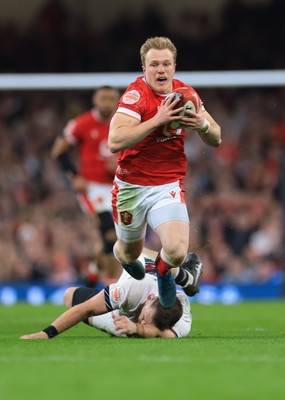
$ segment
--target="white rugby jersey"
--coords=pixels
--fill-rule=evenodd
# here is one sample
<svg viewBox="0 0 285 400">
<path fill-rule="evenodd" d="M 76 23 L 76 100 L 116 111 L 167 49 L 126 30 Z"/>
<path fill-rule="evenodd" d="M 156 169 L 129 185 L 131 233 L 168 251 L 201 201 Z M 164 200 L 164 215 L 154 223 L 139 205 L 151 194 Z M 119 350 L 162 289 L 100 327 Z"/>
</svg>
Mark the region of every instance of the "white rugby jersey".
<svg viewBox="0 0 285 400">
<path fill-rule="evenodd" d="M 144 280 L 137 280 L 133 278 L 124 270 L 122 274 L 117 282 L 105 289 L 105 300 L 107 306 L 111 312 L 100 316 L 96 316 L 92 318 L 92 325 L 97 328 L 117 336 L 127 336 L 125 335 L 118 335 L 116 332 L 112 316 L 112 310 L 117 310 L 117 314 L 127 316 L 130 320 L 134 320 L 138 313 L 141 307 L 146 301 L 149 295 L 153 294 L 158 297 L 158 288 L 156 275 L 152 274 L 146 273 Z M 183 307 L 183 314 L 179 321 L 171 328 L 177 337 L 186 337 L 190 332 L 192 320 L 189 300 L 185 293 L 180 290 L 177 290 L 177 295 Z"/>
</svg>

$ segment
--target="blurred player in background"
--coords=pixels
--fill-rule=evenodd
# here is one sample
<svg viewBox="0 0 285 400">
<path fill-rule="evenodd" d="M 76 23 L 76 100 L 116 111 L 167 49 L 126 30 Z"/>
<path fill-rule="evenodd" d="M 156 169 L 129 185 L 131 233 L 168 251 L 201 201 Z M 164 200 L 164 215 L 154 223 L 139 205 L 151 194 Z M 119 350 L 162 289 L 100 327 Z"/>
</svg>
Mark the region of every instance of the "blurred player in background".
<svg viewBox="0 0 285 400">
<path fill-rule="evenodd" d="M 188 336 L 191 328 L 192 319 L 189 299 L 187 295 L 192 296 L 199 292 L 199 279 L 202 266 L 200 260 L 195 253 L 189 253 L 184 264 L 176 269 L 179 270 L 174 282 L 184 290 L 176 290 L 175 303 L 171 308 L 164 308 L 160 303 L 158 296 L 158 290 L 156 274 L 155 259 L 158 253 L 145 248 L 143 254 L 146 274 L 143 280 L 135 280 L 124 269 L 117 283 L 109 285 L 101 291 L 95 288 L 73 287 L 67 289 L 64 296 L 64 303 L 69 309 L 44 330 L 31 334 L 22 336 L 21 339 L 46 339 L 54 337 L 65 330 L 82 321 L 93 327 L 107 332 L 115 336 L 128 336 L 176 338 Z"/>
<path fill-rule="evenodd" d="M 161 37 L 149 38 L 141 47 L 140 52 L 144 76 L 140 77 L 128 87 L 120 100 L 118 108 L 110 124 L 109 147 L 113 153 L 120 152 L 113 189 L 113 212 L 118 240 L 114 247 L 114 254 L 128 272 L 136 279 L 142 279 L 144 275 L 143 260 L 139 259 L 144 243 L 147 224 L 155 231 L 160 240 L 162 248 L 156 262 L 160 303 L 165 307 L 170 307 L 174 304 L 176 296 L 175 283 L 170 269 L 179 267 L 185 260 L 189 244 L 189 219 L 184 197 L 183 181 L 187 170 L 187 162 L 184 150 L 185 127 L 197 131 L 205 144 L 216 147 L 221 143 L 221 131 L 219 126 L 205 109 L 200 97 L 196 94 L 201 106 L 199 112 L 186 111 L 186 117 L 177 115 L 184 107 L 176 108 L 179 101 L 169 94 L 177 88 L 186 85 L 173 77 L 176 67 L 176 48 L 169 38 Z M 170 122 L 177 120 L 180 125 L 175 129 L 170 129 Z"/>
<path fill-rule="evenodd" d="M 69 121 L 63 130 L 63 134 L 56 139 L 52 149 L 52 156 L 58 163 L 67 176 L 76 192 L 79 203 L 83 211 L 90 216 L 101 234 L 102 242 L 99 249 L 94 250 L 94 258 L 88 267 L 87 281 L 86 285 L 91 286 L 99 279 L 106 284 L 110 279 L 116 281 L 121 272 L 121 267 L 113 255 L 112 251 L 116 238 L 112 214 L 111 199 L 112 182 L 117 164 L 117 157 L 113 155 L 108 148 L 107 141 L 110 121 L 116 109 L 120 94 L 117 89 L 107 86 L 102 86 L 95 91 L 92 98 L 93 108 Z M 78 171 L 69 154 L 76 146 L 78 151 L 79 166 Z"/>
</svg>

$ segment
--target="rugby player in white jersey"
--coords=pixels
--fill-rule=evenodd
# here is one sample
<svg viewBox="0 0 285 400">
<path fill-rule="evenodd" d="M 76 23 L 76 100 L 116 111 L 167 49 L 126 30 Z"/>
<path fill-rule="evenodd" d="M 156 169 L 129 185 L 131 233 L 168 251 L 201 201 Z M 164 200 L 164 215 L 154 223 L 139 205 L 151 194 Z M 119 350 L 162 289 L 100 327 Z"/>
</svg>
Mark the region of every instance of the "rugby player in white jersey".
<svg viewBox="0 0 285 400">
<path fill-rule="evenodd" d="M 150 338 L 156 337 L 173 338 L 186 337 L 190 332 L 192 320 L 189 300 L 188 296 L 194 296 L 199 290 L 198 280 L 202 272 L 202 262 L 195 253 L 189 253 L 183 266 L 178 268 L 178 273 L 175 277 L 175 282 L 181 286 L 183 290 L 177 289 L 176 294 L 176 302 L 172 307 L 164 308 L 159 301 L 157 279 L 155 272 L 156 268 L 153 259 L 144 256 L 146 272 L 145 277 L 141 280 L 133 279 L 124 269 L 118 281 L 99 291 L 93 288 L 73 287 L 66 290 L 64 297 L 64 303 L 69 309 L 55 320 L 52 324 L 42 331 L 22 336 L 21 339 L 47 339 L 52 338 L 82 321 L 91 326 L 117 336 L 136 336 Z M 154 252 L 145 249 L 148 254 L 152 256 Z"/>
</svg>

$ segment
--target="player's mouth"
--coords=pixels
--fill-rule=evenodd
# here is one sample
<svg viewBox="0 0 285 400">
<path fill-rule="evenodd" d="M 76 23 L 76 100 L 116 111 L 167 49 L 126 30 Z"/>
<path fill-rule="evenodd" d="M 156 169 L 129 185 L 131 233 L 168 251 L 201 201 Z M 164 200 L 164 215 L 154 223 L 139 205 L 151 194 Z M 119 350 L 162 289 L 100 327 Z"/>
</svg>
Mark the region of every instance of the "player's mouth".
<svg viewBox="0 0 285 400">
<path fill-rule="evenodd" d="M 157 78 L 158 85 L 159 84 L 165 84 L 163 83 L 167 82 L 167 78 L 163 77 L 161 77 Z"/>
</svg>

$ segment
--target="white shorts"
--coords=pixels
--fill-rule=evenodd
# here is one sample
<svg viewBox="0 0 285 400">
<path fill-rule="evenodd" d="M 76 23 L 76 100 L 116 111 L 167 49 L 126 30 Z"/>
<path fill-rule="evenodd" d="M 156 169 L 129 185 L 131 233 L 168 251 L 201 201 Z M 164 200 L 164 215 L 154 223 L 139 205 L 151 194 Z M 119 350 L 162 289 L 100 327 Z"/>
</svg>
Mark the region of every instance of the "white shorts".
<svg viewBox="0 0 285 400">
<path fill-rule="evenodd" d="M 125 242 L 130 243 L 135 242 L 145 237 L 147 224 L 154 230 L 161 224 L 168 221 L 184 221 L 189 223 L 189 218 L 184 196 L 184 188 L 180 181 L 157 186 L 143 186 L 130 184 L 122 181 L 115 177 L 112 193 L 113 197 L 113 213 L 117 237 Z"/>
<path fill-rule="evenodd" d="M 89 182 L 87 188 L 87 194 L 78 194 L 77 197 L 81 208 L 85 213 L 90 214 L 94 214 L 94 212 L 101 213 L 107 211 L 112 213 L 112 203 L 111 205 L 112 197 L 111 193 L 112 189 L 112 184 L 93 183 Z"/>
</svg>

